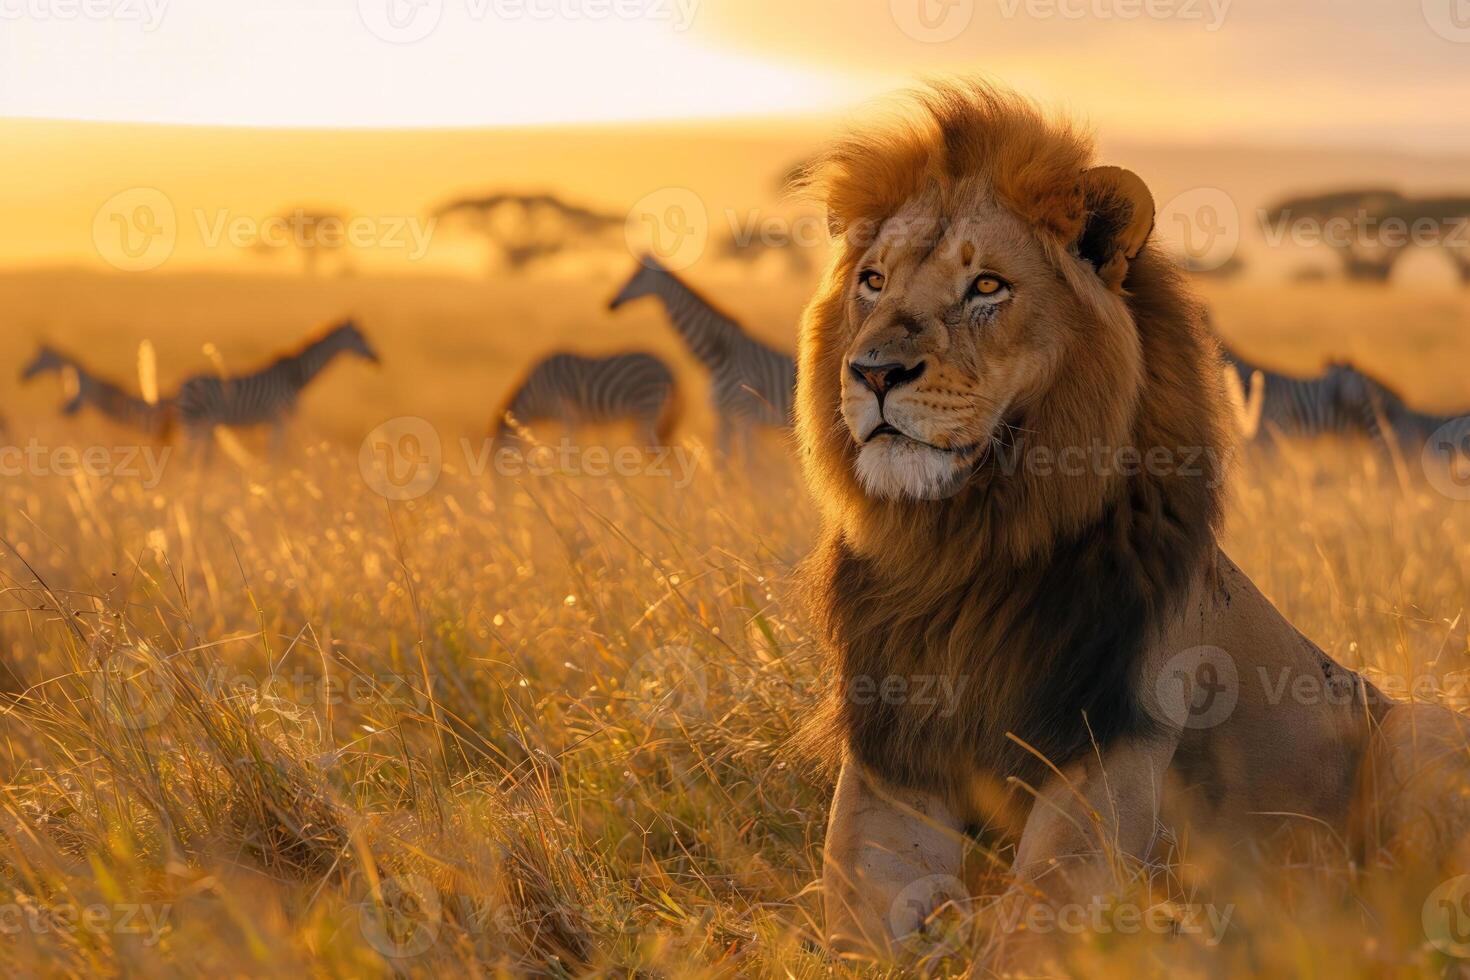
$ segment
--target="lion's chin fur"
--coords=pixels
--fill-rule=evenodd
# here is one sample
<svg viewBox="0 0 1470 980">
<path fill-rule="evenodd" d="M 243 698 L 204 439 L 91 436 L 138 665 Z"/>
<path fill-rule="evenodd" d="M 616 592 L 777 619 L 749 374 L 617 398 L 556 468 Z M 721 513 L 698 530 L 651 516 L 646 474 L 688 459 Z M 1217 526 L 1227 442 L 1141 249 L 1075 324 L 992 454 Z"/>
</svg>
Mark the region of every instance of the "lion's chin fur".
<svg viewBox="0 0 1470 980">
<path fill-rule="evenodd" d="M 974 454 L 945 451 L 899 436 L 886 436 L 860 447 L 854 463 L 855 474 L 864 492 L 873 498 L 891 500 L 937 500 L 949 497 L 961 490 L 973 468 Z"/>
</svg>

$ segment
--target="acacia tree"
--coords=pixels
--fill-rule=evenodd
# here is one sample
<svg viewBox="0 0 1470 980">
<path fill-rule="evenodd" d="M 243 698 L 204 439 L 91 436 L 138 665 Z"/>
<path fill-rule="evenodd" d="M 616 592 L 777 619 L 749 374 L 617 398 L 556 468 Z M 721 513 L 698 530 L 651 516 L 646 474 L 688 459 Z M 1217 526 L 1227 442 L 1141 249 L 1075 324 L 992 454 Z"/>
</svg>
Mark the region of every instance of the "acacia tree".
<svg viewBox="0 0 1470 980">
<path fill-rule="evenodd" d="M 435 217 L 445 218 L 483 237 L 491 247 L 492 262 L 497 260 L 515 270 L 570 249 L 603 242 L 624 225 L 622 216 L 572 204 L 552 194 L 493 193 L 481 196 L 456 199 L 436 208 Z"/>
<path fill-rule="evenodd" d="M 1402 207 L 1404 199 L 1396 190 L 1381 188 L 1363 188 L 1289 198 L 1268 209 L 1267 219 L 1279 226 L 1278 233 L 1300 227 L 1300 222 L 1310 222 L 1314 238 L 1337 251 L 1345 275 L 1349 280 L 1385 282 L 1403 253 L 1404 245 L 1364 231 L 1374 226 L 1380 226 L 1385 217 Z"/>
<path fill-rule="evenodd" d="M 344 215 L 336 210 L 304 206 L 285 210 L 267 220 L 258 230 L 252 249 L 260 254 L 281 254 L 287 251 L 295 251 L 302 256 L 302 272 L 309 277 L 318 275 L 325 257 L 342 251 L 348 245 L 347 220 Z"/>
<path fill-rule="evenodd" d="M 1435 239 L 1453 264 L 1463 285 L 1470 286 L 1470 196 L 1444 196 L 1407 201 L 1402 213 L 1412 229 L 1416 225 L 1435 229 Z"/>
<path fill-rule="evenodd" d="M 1387 282 L 1397 261 L 1412 247 L 1441 247 L 1454 264 L 1462 282 L 1470 286 L 1470 196 L 1408 197 L 1392 189 L 1369 188 L 1290 198 L 1267 210 L 1268 220 L 1278 225 L 1278 234 L 1289 230 L 1296 221 L 1313 221 L 1320 242 L 1338 251 L 1347 279 L 1362 281 Z"/>
</svg>

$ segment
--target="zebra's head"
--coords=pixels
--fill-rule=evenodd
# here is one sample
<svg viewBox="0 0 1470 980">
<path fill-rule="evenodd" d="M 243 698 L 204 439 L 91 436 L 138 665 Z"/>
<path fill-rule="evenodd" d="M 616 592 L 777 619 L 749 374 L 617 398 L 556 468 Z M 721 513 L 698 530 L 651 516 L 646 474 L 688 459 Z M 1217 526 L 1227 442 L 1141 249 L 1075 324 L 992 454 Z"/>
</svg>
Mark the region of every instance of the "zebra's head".
<svg viewBox="0 0 1470 980">
<path fill-rule="evenodd" d="M 35 357 L 22 371 L 20 376 L 22 381 L 28 381 L 44 373 L 60 371 L 70 364 L 70 359 L 48 345 L 42 344 L 39 348 Z"/>
<path fill-rule="evenodd" d="M 626 303 L 654 293 L 660 279 L 668 274 L 668 270 L 651 254 L 645 254 L 639 260 L 638 265 L 633 274 L 619 291 L 610 301 L 608 305 L 609 310 L 616 310 Z"/>
<path fill-rule="evenodd" d="M 354 353 L 373 364 L 381 364 L 379 355 L 369 342 L 356 323 L 354 319 L 349 318 L 337 326 L 333 331 L 333 335 L 341 349 Z"/>
<path fill-rule="evenodd" d="M 1375 417 L 1382 413 L 1390 421 L 1406 411 L 1407 406 L 1399 393 L 1383 382 L 1361 371 L 1349 362 L 1335 361 L 1329 363 L 1324 373 L 1326 384 L 1324 390 L 1330 393 L 1333 408 L 1343 417 L 1364 419 L 1369 432 L 1376 428 Z"/>
</svg>

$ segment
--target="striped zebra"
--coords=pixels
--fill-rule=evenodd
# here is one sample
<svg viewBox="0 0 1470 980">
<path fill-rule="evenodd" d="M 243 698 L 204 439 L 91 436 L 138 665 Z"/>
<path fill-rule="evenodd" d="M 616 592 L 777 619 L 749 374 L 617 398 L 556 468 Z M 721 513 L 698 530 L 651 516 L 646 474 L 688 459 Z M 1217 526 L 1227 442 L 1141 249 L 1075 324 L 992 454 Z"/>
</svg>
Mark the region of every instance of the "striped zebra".
<svg viewBox="0 0 1470 980">
<path fill-rule="evenodd" d="M 43 374 L 54 373 L 61 375 L 68 387 L 69 399 L 60 408 L 65 415 L 76 415 L 84 407 L 89 407 L 120 425 L 142 432 L 155 439 L 168 439 L 174 418 L 174 406 L 171 400 L 165 399 L 151 401 L 130 393 L 120 385 L 95 374 L 82 365 L 77 359 L 44 343 L 21 373 L 22 381 L 30 381 Z"/>
<path fill-rule="evenodd" d="M 711 377 L 711 400 L 717 419 L 717 446 L 722 456 L 729 456 L 736 441 L 742 453 L 748 454 L 751 434 L 757 426 L 784 428 L 792 424 L 796 365 L 791 357 L 769 347 L 749 335 L 734 319 L 724 315 L 652 256 L 645 256 L 632 276 L 608 305 L 612 311 L 640 297 L 655 296 L 662 302 L 671 321 L 693 355 L 709 370 Z"/>
<path fill-rule="evenodd" d="M 602 357 L 587 357 L 570 353 L 556 353 L 537 363 L 511 394 L 496 417 L 493 435 L 498 442 L 512 433 L 507 416 L 524 425 L 547 421 L 558 423 L 566 429 L 629 420 L 634 422 L 645 446 L 667 446 L 682 413 L 682 403 L 673 374 L 666 364 L 650 354 L 635 352 Z"/>
<path fill-rule="evenodd" d="M 1259 424 L 1254 435 L 1257 441 L 1270 437 L 1277 439 L 1312 438 L 1324 436 L 1363 436 L 1380 444 L 1382 439 L 1372 400 L 1367 395 L 1367 378 L 1349 363 L 1333 362 L 1319 376 L 1306 378 L 1283 374 L 1247 361 L 1222 344 L 1222 351 L 1228 368 L 1233 370 L 1243 391 L 1260 387 Z"/>
<path fill-rule="evenodd" d="M 176 414 L 194 441 L 207 445 L 215 426 L 240 427 L 269 425 L 273 427 L 273 443 L 278 449 L 287 422 L 303 389 L 339 354 L 352 353 L 375 364 L 380 363 L 378 356 L 354 322 L 349 318 L 293 352 L 279 357 L 264 368 L 249 374 L 226 377 L 210 374 L 191 377 L 182 384 L 176 397 Z"/>
<path fill-rule="evenodd" d="M 1381 380 L 1347 365 L 1343 365 L 1351 374 L 1351 384 L 1357 398 L 1367 405 L 1377 440 L 1391 439 L 1395 447 L 1408 456 L 1428 450 L 1442 457 L 1465 456 L 1470 449 L 1470 413 L 1450 414 L 1425 413 L 1412 408 L 1396 390 Z"/>
<path fill-rule="evenodd" d="M 1261 407 L 1261 431 L 1285 438 L 1307 438 L 1328 435 L 1365 437 L 1384 453 L 1393 448 L 1409 456 L 1423 451 L 1432 440 L 1445 444 L 1437 451 L 1441 455 L 1459 451 L 1470 424 L 1463 416 L 1420 412 L 1410 407 L 1394 388 L 1348 362 L 1331 362 L 1316 378 L 1297 378 L 1262 369 L 1226 350 L 1225 354 L 1230 368 L 1242 379 L 1249 373 L 1263 378 L 1264 394 Z"/>
</svg>

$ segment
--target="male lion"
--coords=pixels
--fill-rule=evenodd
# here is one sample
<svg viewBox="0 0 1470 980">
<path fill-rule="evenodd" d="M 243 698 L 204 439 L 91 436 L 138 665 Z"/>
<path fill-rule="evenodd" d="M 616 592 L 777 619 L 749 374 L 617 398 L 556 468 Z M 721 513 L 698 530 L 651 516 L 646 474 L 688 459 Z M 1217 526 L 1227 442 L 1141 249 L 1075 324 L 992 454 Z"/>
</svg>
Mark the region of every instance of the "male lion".
<svg viewBox="0 0 1470 980">
<path fill-rule="evenodd" d="M 1089 140 L 1020 99 L 975 82 L 926 89 L 907 121 L 843 138 L 814 173 L 838 244 L 835 259 L 803 319 L 797 409 L 808 478 L 824 510 L 824 541 L 808 567 L 835 681 L 822 724 L 842 756 L 825 849 L 824 888 L 829 937 L 838 948 L 882 952 L 925 919 L 910 900 L 920 882 L 959 876 L 964 832 L 1014 816 L 1014 873 L 1026 892 L 1057 903 L 1090 899 L 1116 886 L 1113 856 L 1148 857 L 1161 822 L 1184 819 L 1231 842 L 1263 838 L 1288 819 L 1333 828 L 1379 854 L 1414 839 L 1412 816 L 1437 807 L 1456 816 L 1437 828 L 1452 840 L 1468 828 L 1456 796 L 1467 783 L 1466 727 L 1445 709 L 1398 704 L 1298 634 L 1217 546 L 1228 429 L 1218 352 L 1172 266 L 1149 244 L 1155 206 L 1141 178 L 1117 167 L 1092 166 Z M 1440 763 L 1438 779 L 1411 781 L 1429 754 Z M 1322 696 L 1298 697 L 1306 678 Z"/>
</svg>

